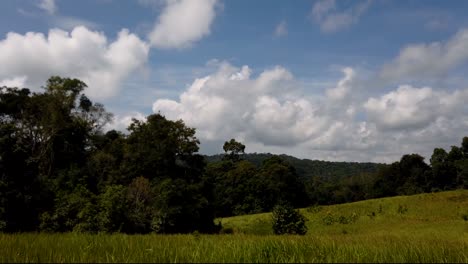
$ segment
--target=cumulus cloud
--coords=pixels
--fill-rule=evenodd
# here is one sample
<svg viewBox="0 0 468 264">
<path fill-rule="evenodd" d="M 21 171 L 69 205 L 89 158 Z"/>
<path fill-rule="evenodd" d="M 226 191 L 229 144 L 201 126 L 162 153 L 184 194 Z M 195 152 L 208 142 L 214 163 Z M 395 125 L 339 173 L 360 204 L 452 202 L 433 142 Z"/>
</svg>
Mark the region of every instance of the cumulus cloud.
<svg viewBox="0 0 468 264">
<path fill-rule="evenodd" d="M 211 30 L 211 25 L 215 18 L 216 14 L 215 5 L 216 7 L 217 0 L 166 0 L 165 3 L 166 4 L 148 37 L 152 46 L 164 49 L 177 48 L 177 49 L 189 47 L 195 42 L 199 40 L 203 37 L 209 35 Z"/>
<path fill-rule="evenodd" d="M 130 112 L 126 114 L 116 115 L 114 116 L 112 121 L 109 123 L 103 128 L 105 131 L 114 130 L 120 131 L 125 133 L 127 130 L 128 126 L 132 123 L 133 119 L 141 120 L 142 121 L 146 120 L 146 116 L 143 114 L 139 112 Z"/>
<path fill-rule="evenodd" d="M 38 4 L 38 7 L 42 9 L 48 13 L 50 14 L 54 14 L 57 10 L 57 6 L 56 5 L 55 0 L 40 0 Z"/>
<path fill-rule="evenodd" d="M 435 42 L 428 44 L 415 44 L 409 45 L 402 49 L 397 57 L 391 62 L 385 65 L 380 72 L 380 76 L 385 79 L 397 80 L 401 78 L 406 78 L 437 77 L 445 74 L 456 67 L 468 61 L 468 29 L 462 29 L 456 33 L 453 37 L 444 43 L 439 42 Z"/>
<path fill-rule="evenodd" d="M 352 82 L 355 75 L 355 71 L 350 67 L 346 67 L 341 71 L 344 73 L 345 77 L 339 81 L 336 87 L 334 88 L 328 89 L 326 92 L 327 96 L 334 100 L 341 100 L 345 98 L 348 94 L 350 92 L 351 86 L 351 82 Z"/>
<path fill-rule="evenodd" d="M 200 137 L 209 140 L 220 140 L 229 137 L 238 136 L 273 145 L 293 145 L 305 140 L 311 135 L 318 132 L 318 129 L 323 122 L 320 117 L 314 115 L 314 107 L 310 102 L 293 96 L 286 87 L 291 87 L 293 77 L 291 73 L 285 69 L 278 66 L 264 71 L 255 78 L 251 78 L 251 70 L 247 65 L 239 69 L 227 63 L 221 63 L 217 72 L 205 77 L 196 79 L 180 97 L 179 102 L 165 99 L 157 100 L 153 106 L 153 111 L 162 113 L 173 119 L 182 119 L 188 124 L 197 128 Z"/>
<path fill-rule="evenodd" d="M 153 112 L 160 112 L 170 119 L 183 119 L 187 125 L 197 128 L 197 134 L 204 144 L 211 142 L 219 142 L 234 137 L 247 143 L 251 151 L 277 151 L 293 154 L 299 149 L 310 154 L 315 151 L 358 150 L 374 146 L 376 141 L 374 137 L 375 126 L 362 122 L 353 122 L 353 115 L 346 114 L 350 105 L 344 101 L 334 107 L 330 107 L 334 99 L 325 96 L 320 99 L 310 99 L 303 95 L 305 88 L 287 69 L 279 66 L 268 69 L 252 77 L 252 70 L 247 66 L 237 68 L 225 62 L 220 64 L 216 72 L 204 77 L 196 79 L 180 96 L 179 100 L 158 99 L 153 105 Z M 354 71 L 350 68 L 346 68 L 342 79 L 338 81 L 337 87 L 345 87 L 351 79 Z"/>
<path fill-rule="evenodd" d="M 278 66 L 256 73 L 248 66 L 236 67 L 223 61 L 214 72 L 194 80 L 180 96 L 178 100 L 158 99 L 153 103 L 153 111 L 161 113 L 171 119 L 183 119 L 188 126 L 197 128 L 197 136 L 201 139 L 203 152 L 212 153 L 220 152 L 222 143 L 229 138 L 235 138 L 246 143 L 249 152 L 285 153 L 302 157 L 335 160 L 393 162 L 406 153 L 418 153 L 429 157 L 434 147 L 448 147 L 457 143 L 468 128 L 468 107 L 464 104 L 468 99 L 468 90 L 442 91 L 428 87 L 415 87 L 408 85 L 401 85 L 388 93 L 372 97 L 352 96 L 361 83 L 357 82 L 357 72 L 351 67 L 342 68 L 343 75 L 332 88 L 324 89 L 324 96 L 306 97 L 307 85 L 299 81 L 285 68 Z"/>
<path fill-rule="evenodd" d="M 364 105 L 370 120 L 376 123 L 379 128 L 384 129 L 400 129 L 413 130 L 423 128 L 428 126 L 439 118 L 444 117 L 449 117 L 454 113 L 459 113 L 468 98 L 468 90 L 456 91 L 451 93 L 436 91 L 429 87 L 416 88 L 409 85 L 401 85 L 396 90 L 383 95 L 379 98 L 369 98 Z"/>
<path fill-rule="evenodd" d="M 69 32 L 57 29 L 51 29 L 47 36 L 41 33 L 29 32 L 23 35 L 11 32 L 7 34 L 5 39 L 0 40 L 0 64 L 9 66 L 0 68 L 0 80 L 11 78 L 20 78 L 24 81 L 23 85 L 27 85 L 34 89 L 41 86 L 52 75 L 67 76 L 81 79 L 88 84 L 87 94 L 94 98 L 105 98 L 115 95 L 120 87 L 120 82 L 136 70 L 144 66 L 147 60 L 149 49 L 148 45 L 137 36 L 126 29 L 121 30 L 114 41 L 109 41 L 103 33 L 92 31 L 80 25 Z"/>
<path fill-rule="evenodd" d="M 358 22 L 360 18 L 368 9 L 373 1 L 368 0 L 364 2 L 359 3 L 354 6 L 342 11 L 337 11 L 336 2 L 335 0 L 322 0 L 316 2 L 313 7 L 311 12 L 311 16 L 316 23 L 318 23 L 322 32 L 330 33 L 339 31 L 345 29 Z"/>
<path fill-rule="evenodd" d="M 288 33 L 286 21 L 283 20 L 276 26 L 274 34 L 277 38 L 278 37 L 286 36 Z"/>
<path fill-rule="evenodd" d="M 0 87 L 11 87 L 24 88 L 26 83 L 27 77 L 25 76 L 17 76 L 17 77 L 2 79 L 4 80 L 0 80 Z"/>
</svg>

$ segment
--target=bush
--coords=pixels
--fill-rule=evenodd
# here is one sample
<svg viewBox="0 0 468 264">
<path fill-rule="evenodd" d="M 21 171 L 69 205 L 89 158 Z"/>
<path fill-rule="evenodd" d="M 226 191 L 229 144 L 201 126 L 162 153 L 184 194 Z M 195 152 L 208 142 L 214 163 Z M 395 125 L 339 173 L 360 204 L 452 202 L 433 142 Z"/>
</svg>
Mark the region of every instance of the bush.
<svg viewBox="0 0 468 264">
<path fill-rule="evenodd" d="M 305 223 L 306 219 L 298 210 L 294 210 L 294 208 L 289 205 L 280 204 L 282 205 L 276 205 L 273 210 L 273 232 L 276 234 L 297 234 L 302 235 L 306 234 L 307 230 Z"/>
</svg>

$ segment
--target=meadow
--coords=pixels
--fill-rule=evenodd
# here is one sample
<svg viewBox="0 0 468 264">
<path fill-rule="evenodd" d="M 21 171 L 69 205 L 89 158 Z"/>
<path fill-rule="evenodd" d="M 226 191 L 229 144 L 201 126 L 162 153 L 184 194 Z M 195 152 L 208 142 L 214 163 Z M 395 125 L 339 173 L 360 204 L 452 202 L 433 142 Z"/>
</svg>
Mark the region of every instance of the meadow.
<svg viewBox="0 0 468 264">
<path fill-rule="evenodd" d="M 187 262 L 308 262 L 407 262 L 468 263 L 468 190 L 453 191 L 376 199 L 346 204 L 327 206 L 316 206 L 300 209 L 307 219 L 308 233 L 304 236 L 283 235 L 279 236 L 273 235 L 271 229 L 271 214 L 248 215 L 219 219 L 223 225 L 223 232 L 230 234 L 210 235 L 202 235 L 197 233 L 186 235 L 161 235 L 89 234 L 75 233 L 57 234 L 34 233 L 12 234 L 0 234 L 0 262 Z"/>
</svg>

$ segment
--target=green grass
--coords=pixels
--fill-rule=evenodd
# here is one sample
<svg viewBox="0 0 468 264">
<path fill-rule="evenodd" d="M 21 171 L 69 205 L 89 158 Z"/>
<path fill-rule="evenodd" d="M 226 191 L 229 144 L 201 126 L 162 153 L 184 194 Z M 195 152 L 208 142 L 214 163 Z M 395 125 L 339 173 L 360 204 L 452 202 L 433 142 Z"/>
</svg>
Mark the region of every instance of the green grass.
<svg viewBox="0 0 468 264">
<path fill-rule="evenodd" d="M 371 200 L 341 205 L 305 208 L 300 211 L 309 219 L 307 223 L 310 232 L 304 236 L 271 236 L 271 214 L 248 215 L 221 219 L 224 227 L 233 229 L 235 233 L 231 235 L 127 235 L 119 234 L 109 235 L 101 234 L 97 235 L 70 233 L 64 234 L 45 234 L 37 233 L 15 234 L 0 234 L 0 262 L 242 262 L 413 262 L 468 262 L 468 220 L 463 219 L 468 213 L 468 190 Z"/>
</svg>

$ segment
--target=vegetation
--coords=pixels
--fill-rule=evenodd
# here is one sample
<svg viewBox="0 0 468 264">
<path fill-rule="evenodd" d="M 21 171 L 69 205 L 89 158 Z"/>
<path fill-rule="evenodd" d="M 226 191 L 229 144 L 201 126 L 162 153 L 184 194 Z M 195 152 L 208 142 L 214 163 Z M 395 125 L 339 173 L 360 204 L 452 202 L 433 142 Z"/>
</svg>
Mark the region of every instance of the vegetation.
<svg viewBox="0 0 468 264">
<path fill-rule="evenodd" d="M 374 198 L 468 188 L 468 137 L 463 138 L 461 146 L 453 146 L 449 152 L 436 147 L 428 165 L 419 154 L 404 155 L 400 160 L 389 165 L 346 163 L 318 163 L 314 161 L 301 161 L 287 156 L 267 155 L 254 163 L 245 158 L 259 157 L 245 154 L 245 145 L 233 139 L 225 142 L 223 158 L 207 163 L 206 158 L 198 153 L 200 143 L 195 134 L 195 129 L 186 126 L 182 120 L 172 121 L 159 114 L 149 115 L 144 121 L 132 120 L 127 135 L 113 130 L 104 132 L 102 128 L 112 117 L 101 104 L 92 102 L 83 92 L 87 85 L 76 79 L 50 77 L 42 92 L 32 92 L 28 89 L 0 87 L 0 232 L 27 232 L 32 231 L 55 232 L 119 232 L 131 234 L 158 233 L 217 233 L 222 227 L 214 222 L 215 218 L 272 211 L 274 206 L 281 202 L 289 203 L 293 208 L 350 202 Z M 342 223 L 355 221 L 355 217 L 343 216 L 336 221 Z M 336 219 L 330 214 L 324 221 L 332 225 Z M 321 164 L 309 171 L 310 164 Z M 405 213 L 407 208 L 401 206 L 400 213 Z M 330 173 L 335 168 L 342 168 L 337 172 Z"/>
<path fill-rule="evenodd" d="M 78 80 L 53 77 L 47 83 L 42 93 L 32 93 L 27 89 L 2 88 L 0 98 L 0 229 L 6 232 L 31 231 L 64 232 L 68 231 L 146 233 L 153 231 L 159 233 L 176 233 L 197 231 L 204 232 L 216 232 L 219 228 L 213 224 L 213 210 L 205 194 L 206 185 L 202 180 L 205 164 L 202 156 L 197 154 L 199 141 L 195 136 L 195 129 L 186 127 L 182 121 L 170 121 L 158 114 L 148 116 L 146 121 L 133 120 L 129 128 L 129 136 L 115 131 L 102 132 L 103 125 L 110 120 L 111 115 L 105 111 L 102 105 L 91 102 L 82 92 L 87 85 Z"/>
<path fill-rule="evenodd" d="M 376 199 L 347 204 L 328 206 L 315 206 L 301 209 L 301 213 L 309 219 L 306 223 L 310 231 L 304 236 L 290 235 L 272 236 L 271 223 L 271 214 L 263 214 L 240 216 L 221 219 L 224 228 L 233 228 L 234 234 L 227 235 L 201 235 L 197 234 L 177 235 L 161 235 L 153 234 L 145 235 L 99 234 L 95 235 L 76 233 L 55 234 L 37 233 L 15 234 L 0 234 L 0 262 L 161 262 L 165 263 L 174 262 L 221 262 L 238 263 L 255 262 L 266 263 L 273 262 L 292 263 L 355 262 L 426 263 L 468 263 L 468 235 L 463 215 L 468 214 L 468 190 L 454 191 Z M 347 223 L 339 221 L 343 217 L 356 220 Z M 329 216 L 333 222 L 328 225 L 322 220 Z M 398 208 L 408 208 L 399 212 Z"/>
<path fill-rule="evenodd" d="M 307 232 L 307 228 L 305 224 L 306 219 L 298 210 L 294 210 L 290 205 L 284 204 L 277 204 L 273 209 L 272 215 L 272 219 L 273 225 L 272 224 L 273 233 L 278 235 L 285 234 L 294 234 L 305 235 Z"/>
<path fill-rule="evenodd" d="M 310 179 L 315 177 L 319 177 L 325 180 L 340 179 L 363 174 L 369 174 L 377 172 L 379 168 L 384 167 L 386 164 L 366 162 L 359 163 L 357 162 L 345 162 L 325 161 L 319 160 L 301 159 L 291 156 L 283 154 L 279 155 L 275 155 L 270 153 L 241 153 L 240 155 L 243 159 L 252 163 L 258 167 L 262 165 L 263 161 L 268 159 L 274 156 L 278 156 L 293 166 L 296 170 L 299 177 L 305 180 Z M 223 154 L 204 156 L 207 162 L 209 163 L 221 161 L 225 155 Z"/>
</svg>

